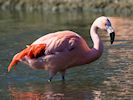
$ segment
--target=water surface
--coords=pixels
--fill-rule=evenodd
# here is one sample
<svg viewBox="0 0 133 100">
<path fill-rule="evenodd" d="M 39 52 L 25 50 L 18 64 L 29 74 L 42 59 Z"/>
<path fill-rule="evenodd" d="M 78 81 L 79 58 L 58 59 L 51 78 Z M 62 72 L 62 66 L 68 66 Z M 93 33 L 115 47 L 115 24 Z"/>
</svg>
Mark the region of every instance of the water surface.
<svg viewBox="0 0 133 100">
<path fill-rule="evenodd" d="M 48 79 L 48 72 L 41 70 L 31 70 L 28 66 L 21 63 L 17 64 L 16 70 L 13 70 L 9 73 L 7 73 L 7 68 L 14 54 L 25 48 L 26 45 L 31 43 L 38 38 L 48 33 L 53 32 L 60 30 L 71 30 L 76 32 L 86 39 L 91 48 L 93 45 L 89 34 L 89 30 L 91 25 L 95 18 L 103 14 L 87 13 L 52 13 L 54 14 L 48 13 L 41 13 L 36 12 L 32 13 L 16 12 L 0 12 L 0 38 L 1 36 L 0 43 L 0 97 L 4 100 L 27 100 L 31 99 L 36 100 L 131 100 L 133 97 L 133 33 L 132 35 L 133 29 L 133 16 L 127 17 L 128 16 L 120 17 L 115 15 L 110 15 L 110 18 L 116 31 L 116 40 L 114 45 L 110 45 L 109 39 L 108 35 L 104 33 L 100 34 L 101 37 L 104 43 L 104 53 L 100 59 L 88 65 L 84 65 L 70 69 L 66 72 L 66 82 L 64 83 L 61 81 L 60 74 L 57 74 L 50 85 L 47 81 Z"/>
</svg>

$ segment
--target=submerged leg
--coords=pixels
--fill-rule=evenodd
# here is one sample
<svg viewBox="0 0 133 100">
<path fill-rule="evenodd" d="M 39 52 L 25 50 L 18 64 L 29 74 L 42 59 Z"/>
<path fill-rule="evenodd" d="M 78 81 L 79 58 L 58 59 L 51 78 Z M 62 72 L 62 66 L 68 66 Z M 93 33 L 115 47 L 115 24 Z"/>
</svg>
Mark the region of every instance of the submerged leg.
<svg viewBox="0 0 133 100">
<path fill-rule="evenodd" d="M 49 77 L 48 82 L 51 82 L 53 77 Z"/>
<path fill-rule="evenodd" d="M 59 73 L 61 73 L 62 81 L 65 81 L 65 70 L 63 70 Z"/>
<path fill-rule="evenodd" d="M 49 77 L 48 82 L 51 82 L 53 78 L 56 74 L 58 72 L 54 71 L 51 71 L 50 69 L 49 73 Z"/>
</svg>

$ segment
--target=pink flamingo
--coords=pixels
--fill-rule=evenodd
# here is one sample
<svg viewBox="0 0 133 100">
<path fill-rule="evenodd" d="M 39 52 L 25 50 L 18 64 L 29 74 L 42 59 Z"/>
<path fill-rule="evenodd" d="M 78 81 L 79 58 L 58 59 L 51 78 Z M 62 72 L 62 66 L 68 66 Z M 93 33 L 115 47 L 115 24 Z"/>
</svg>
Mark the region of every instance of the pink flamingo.
<svg viewBox="0 0 133 100">
<path fill-rule="evenodd" d="M 98 18 L 93 22 L 93 23 L 90 30 L 90 34 L 94 45 L 93 48 L 89 48 L 85 40 L 80 36 L 76 33 L 71 31 L 60 31 L 53 33 L 51 33 L 41 37 L 32 43 L 31 45 L 35 45 L 42 44 L 47 45 L 43 47 L 45 49 L 43 54 L 41 53 L 42 54 L 38 57 L 31 57 L 27 55 L 29 53 L 24 54 L 24 56 L 19 59 L 13 64 L 9 65 L 8 70 L 9 72 L 11 68 L 11 67 L 17 63 L 19 61 L 23 62 L 31 67 L 31 68 L 36 69 L 44 69 L 49 71 L 49 79 L 48 81 L 50 82 L 57 72 L 60 72 L 62 77 L 62 80 L 65 80 L 65 73 L 68 68 L 76 67 L 78 65 L 88 64 L 96 60 L 102 55 L 103 49 L 103 44 L 98 34 L 98 29 L 105 30 L 110 35 L 111 41 L 111 45 L 113 42 L 115 37 L 115 33 L 113 29 L 110 21 L 107 17 L 103 16 L 102 16 Z M 15 58 L 15 62 L 16 61 L 16 57 L 21 53 L 19 53 L 15 55 L 12 62 L 13 62 Z M 32 54 L 33 55 L 35 50 L 34 49 Z M 38 52 L 42 51 L 41 48 Z"/>
</svg>

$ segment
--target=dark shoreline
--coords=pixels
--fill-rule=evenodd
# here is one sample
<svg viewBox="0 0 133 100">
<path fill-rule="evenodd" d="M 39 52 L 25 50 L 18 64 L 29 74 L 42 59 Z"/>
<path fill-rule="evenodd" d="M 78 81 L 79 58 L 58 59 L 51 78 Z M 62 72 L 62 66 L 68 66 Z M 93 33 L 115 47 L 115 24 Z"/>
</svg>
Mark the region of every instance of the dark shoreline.
<svg viewBox="0 0 133 100">
<path fill-rule="evenodd" d="M 33 0 L 0 0 L 0 9 L 3 11 L 9 10 L 10 11 L 19 11 L 32 12 L 36 11 L 51 12 L 83 12 L 83 13 L 86 12 L 90 11 L 97 12 L 101 12 L 114 13 L 122 13 L 126 15 L 131 14 L 132 11 L 133 13 L 133 4 L 132 0 L 100 0 L 97 1 L 93 0 L 34 0 L 34 3 Z"/>
</svg>

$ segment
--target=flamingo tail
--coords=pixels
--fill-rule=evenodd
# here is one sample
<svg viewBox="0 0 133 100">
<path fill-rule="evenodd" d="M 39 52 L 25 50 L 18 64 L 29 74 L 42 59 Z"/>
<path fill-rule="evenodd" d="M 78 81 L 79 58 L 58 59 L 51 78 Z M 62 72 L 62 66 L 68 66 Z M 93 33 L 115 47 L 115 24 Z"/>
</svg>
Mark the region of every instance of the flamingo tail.
<svg viewBox="0 0 133 100">
<path fill-rule="evenodd" d="M 46 45 L 44 44 L 33 44 L 35 45 L 31 45 L 26 48 L 19 53 L 16 54 L 13 58 L 9 66 L 8 67 L 8 73 L 10 71 L 12 67 L 18 63 L 24 56 L 27 56 L 31 58 L 37 58 L 43 55 L 44 55 L 45 49 L 46 49 Z"/>
<path fill-rule="evenodd" d="M 17 64 L 18 60 L 15 60 L 13 59 L 8 67 L 8 73 L 10 71 L 13 66 Z"/>
</svg>

